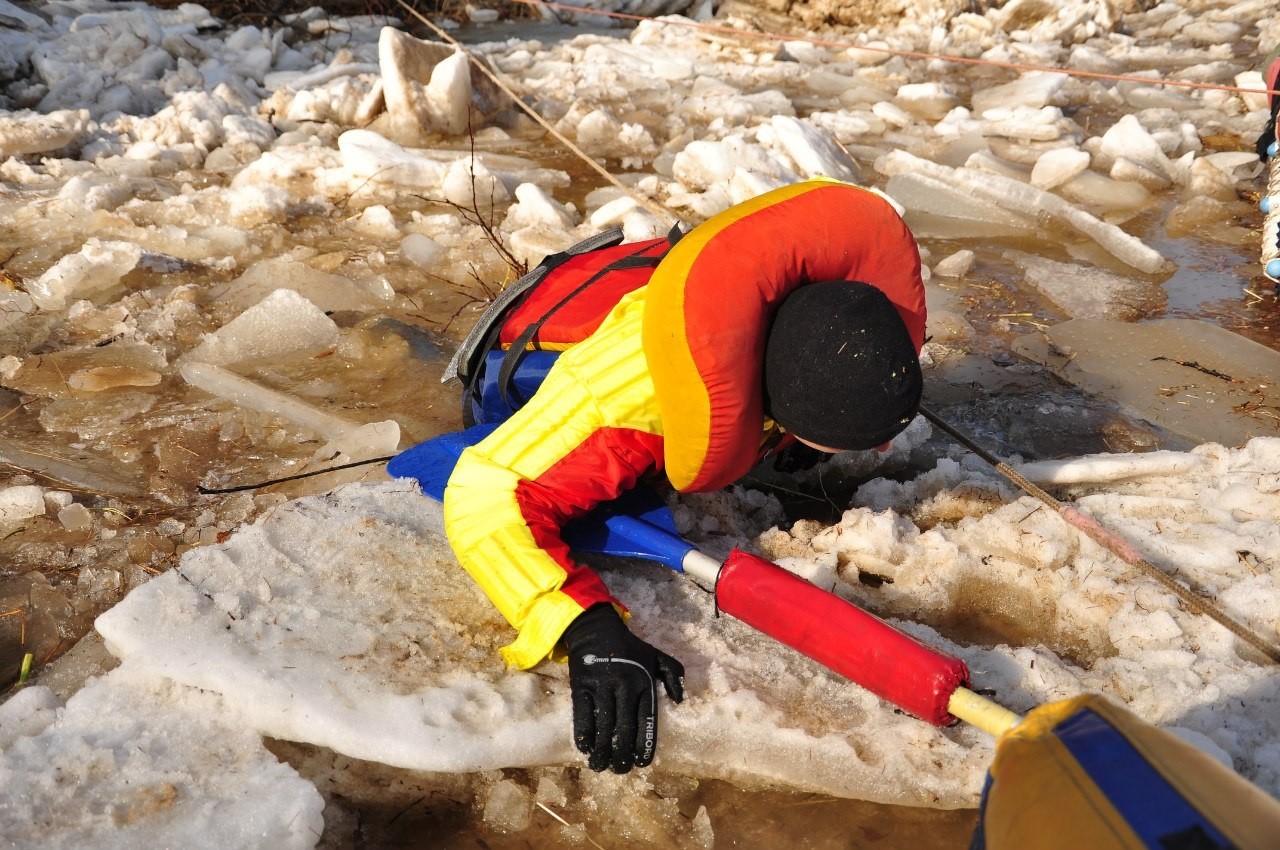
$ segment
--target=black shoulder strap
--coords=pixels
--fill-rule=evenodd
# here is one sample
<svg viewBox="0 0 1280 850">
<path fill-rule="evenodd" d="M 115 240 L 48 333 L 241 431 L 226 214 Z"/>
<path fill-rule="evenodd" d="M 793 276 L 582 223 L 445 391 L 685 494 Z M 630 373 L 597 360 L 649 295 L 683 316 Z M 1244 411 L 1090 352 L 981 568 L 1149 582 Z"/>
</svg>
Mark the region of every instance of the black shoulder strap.
<svg viewBox="0 0 1280 850">
<path fill-rule="evenodd" d="M 528 401 L 516 393 L 512 380 L 527 347 L 535 338 L 539 330 L 549 318 L 607 273 L 616 270 L 636 268 L 656 267 L 665 255 L 666 251 L 659 255 L 643 256 L 644 247 L 637 251 L 606 265 L 564 297 L 537 320 L 528 325 L 505 352 L 498 376 L 498 387 L 501 399 L 514 410 Z"/>
<path fill-rule="evenodd" d="M 679 222 L 676 222 L 672 227 L 667 236 L 667 239 L 671 247 L 675 246 L 685 234 L 681 230 Z"/>
<path fill-rule="evenodd" d="M 478 368 L 487 353 L 495 344 L 504 318 L 521 301 L 554 269 L 576 255 L 620 244 L 624 237 L 621 228 L 616 227 L 582 240 L 565 250 L 548 256 L 533 269 L 504 289 L 490 304 L 454 354 L 442 375 L 442 383 L 458 377 L 466 386 L 471 384 Z"/>
</svg>

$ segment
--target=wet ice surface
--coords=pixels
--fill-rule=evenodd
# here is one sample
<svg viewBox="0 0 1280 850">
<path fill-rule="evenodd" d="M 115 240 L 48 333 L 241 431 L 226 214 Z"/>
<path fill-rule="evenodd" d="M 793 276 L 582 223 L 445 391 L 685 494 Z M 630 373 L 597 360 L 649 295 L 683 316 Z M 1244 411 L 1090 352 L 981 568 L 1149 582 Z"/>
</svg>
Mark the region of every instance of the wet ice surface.
<svg viewBox="0 0 1280 850">
<path fill-rule="evenodd" d="M 313 784 L 326 794 L 326 839 L 338 847 L 380 805 L 392 823 L 421 797 L 450 800 L 454 831 L 572 843 L 624 834 L 650 846 L 706 847 L 755 827 L 723 814 L 734 787 L 757 783 L 922 806 L 970 806 L 991 749 L 973 730 L 934 731 L 710 612 L 706 595 L 651 566 L 609 565 L 609 580 L 638 613 L 635 626 L 686 662 L 693 696 L 665 716 L 660 770 L 624 779 L 580 774 L 568 746 L 563 668 L 507 675 L 492 650 L 506 631 L 424 529 L 418 500 L 399 485 L 366 485 L 295 503 L 286 499 L 381 475 L 366 468 L 244 494 L 202 498 L 194 486 L 237 484 L 383 454 L 456 425 L 457 399 L 434 379 L 485 301 L 512 273 L 484 232 L 493 225 L 515 260 L 531 261 L 610 225 L 638 239 L 666 229 L 653 214 L 556 147 L 447 50 L 383 29 L 384 20 L 293 16 L 271 30 L 223 24 L 196 5 L 172 10 L 80 0 L 0 9 L 0 311 L 0 552 L 0 677 L 11 683 L 26 651 L 41 669 L 85 634 L 96 615 L 135 590 L 101 622 L 126 665 L 72 697 L 76 680 L 103 666 L 90 651 L 45 674 L 59 696 L 32 689 L 3 705 L 5 813 L 61 808 L 66 841 L 108 822 L 177 843 L 236 844 L 183 807 L 226 807 L 251 824 L 276 793 L 279 842 L 315 843 Z M 777 185 L 823 173 L 884 189 L 904 207 L 932 273 L 927 371 L 931 405 L 1002 453 L 1040 459 L 1101 451 L 1181 450 L 1132 480 L 1105 457 L 1057 488 L 1272 640 L 1277 635 L 1276 442 L 1256 439 L 1241 451 L 1203 445 L 1068 387 L 1013 353 L 1013 338 L 1071 319 L 1207 318 L 1275 349 L 1279 309 L 1256 264 L 1260 165 L 1250 151 L 1266 110 L 1259 97 L 904 60 L 862 50 L 768 42 L 647 23 L 632 31 L 478 28 L 467 38 L 555 124 L 632 188 L 690 224 Z M 1276 678 L 1239 657 L 1219 627 L 1199 621 L 918 424 L 890 457 L 847 456 L 793 483 L 758 471 L 747 490 L 677 504 L 681 527 L 714 554 L 750 546 L 967 659 L 978 681 L 1016 709 L 1084 690 L 1102 690 L 1155 723 L 1178 727 L 1275 794 Z M 1091 2 L 954 15 L 946 3 L 915 5 L 910 19 L 869 33 L 825 33 L 834 40 L 1111 72 L 1260 86 L 1252 69 L 1280 35 L 1269 5 L 1252 0 L 1223 7 L 1167 4 L 1120 18 Z M 95 710 L 157 717 L 125 776 L 159 792 L 130 802 L 108 785 L 72 800 L 40 777 L 109 759 L 133 727 L 92 728 Z M 237 797 L 238 777 L 275 764 L 271 751 L 290 759 L 271 786 Z M 175 732 L 198 707 L 222 749 Z M 203 774 L 212 750 L 237 763 L 222 784 Z M 909 843 L 911 817 L 894 815 L 888 830 Z M 760 824 L 763 842 L 797 828 Z M 1263 406 L 1254 435 L 1275 434 Z M 539 801 L 575 825 L 555 824 Z"/>
</svg>

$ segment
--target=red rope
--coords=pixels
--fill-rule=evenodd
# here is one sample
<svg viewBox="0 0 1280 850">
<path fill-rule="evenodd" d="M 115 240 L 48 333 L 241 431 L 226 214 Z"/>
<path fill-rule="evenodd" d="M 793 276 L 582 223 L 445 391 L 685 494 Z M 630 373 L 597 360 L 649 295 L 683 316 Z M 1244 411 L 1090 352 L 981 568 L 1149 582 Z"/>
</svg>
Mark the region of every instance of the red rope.
<svg viewBox="0 0 1280 850">
<path fill-rule="evenodd" d="M 1250 89 L 1241 87 L 1176 80 L 1160 80 L 1134 75 L 1117 75 L 1047 66 L 973 58 L 861 45 L 844 42 L 705 24 L 686 19 L 658 19 L 624 13 L 584 8 L 545 0 L 510 0 L 516 3 L 637 22 L 647 21 L 666 26 L 678 26 L 714 33 L 761 38 L 785 42 L 790 41 L 803 42 L 825 47 L 848 48 L 903 57 L 940 60 L 946 62 L 993 67 L 1019 71 L 1041 71 L 1077 77 L 1180 87 L 1191 89 L 1226 91 L 1235 93 L 1280 95 L 1280 89 Z"/>
</svg>

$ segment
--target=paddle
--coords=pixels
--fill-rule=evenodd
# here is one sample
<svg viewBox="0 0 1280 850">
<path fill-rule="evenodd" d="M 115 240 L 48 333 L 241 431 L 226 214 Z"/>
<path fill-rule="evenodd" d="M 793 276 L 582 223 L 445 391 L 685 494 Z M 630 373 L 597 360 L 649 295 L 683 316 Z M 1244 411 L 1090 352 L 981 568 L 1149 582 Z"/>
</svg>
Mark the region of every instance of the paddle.
<svg viewBox="0 0 1280 850">
<path fill-rule="evenodd" d="M 924 645 L 862 609 L 757 556 L 736 549 L 723 564 L 702 553 L 679 536 L 670 513 L 655 492 L 642 486 L 570 523 L 562 530 L 562 538 L 576 551 L 656 561 L 715 587 L 717 608 L 798 651 L 914 715 L 942 727 L 960 718 L 998 737 L 1022 718 L 968 689 L 969 673 L 963 662 Z M 445 486 L 462 452 L 492 432 L 496 425 L 478 425 L 461 432 L 443 435 L 411 448 L 389 462 L 387 469 L 391 476 L 415 479 L 426 495 L 443 502 Z"/>
</svg>

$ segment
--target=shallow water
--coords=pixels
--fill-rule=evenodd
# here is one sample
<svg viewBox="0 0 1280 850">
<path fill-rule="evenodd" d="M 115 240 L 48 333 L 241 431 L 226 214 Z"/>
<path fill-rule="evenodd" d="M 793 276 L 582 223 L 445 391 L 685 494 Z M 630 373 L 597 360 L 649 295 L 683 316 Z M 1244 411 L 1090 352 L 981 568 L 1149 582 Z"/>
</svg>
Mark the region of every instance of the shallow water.
<svg viewBox="0 0 1280 850">
<path fill-rule="evenodd" d="M 326 798 L 326 832 L 320 848 L 487 848 L 491 850 L 577 850 L 584 847 L 639 850 L 759 848 L 906 850 L 966 846 L 977 817 L 974 810 L 944 810 L 884 805 L 781 790 L 746 790 L 718 780 L 696 780 L 647 770 L 647 788 L 632 800 L 632 811 L 601 811 L 580 786 L 594 778 L 585 770 L 562 768 L 498 771 L 486 780 L 510 782 L 527 791 L 528 825 L 518 830 L 504 829 L 492 810 L 486 818 L 484 799 L 476 800 L 467 778 L 398 770 L 381 765 L 348 759 L 314 747 L 273 740 L 269 748 L 315 782 Z M 539 788 L 546 790 L 548 779 L 568 797 L 538 804 Z"/>
</svg>

